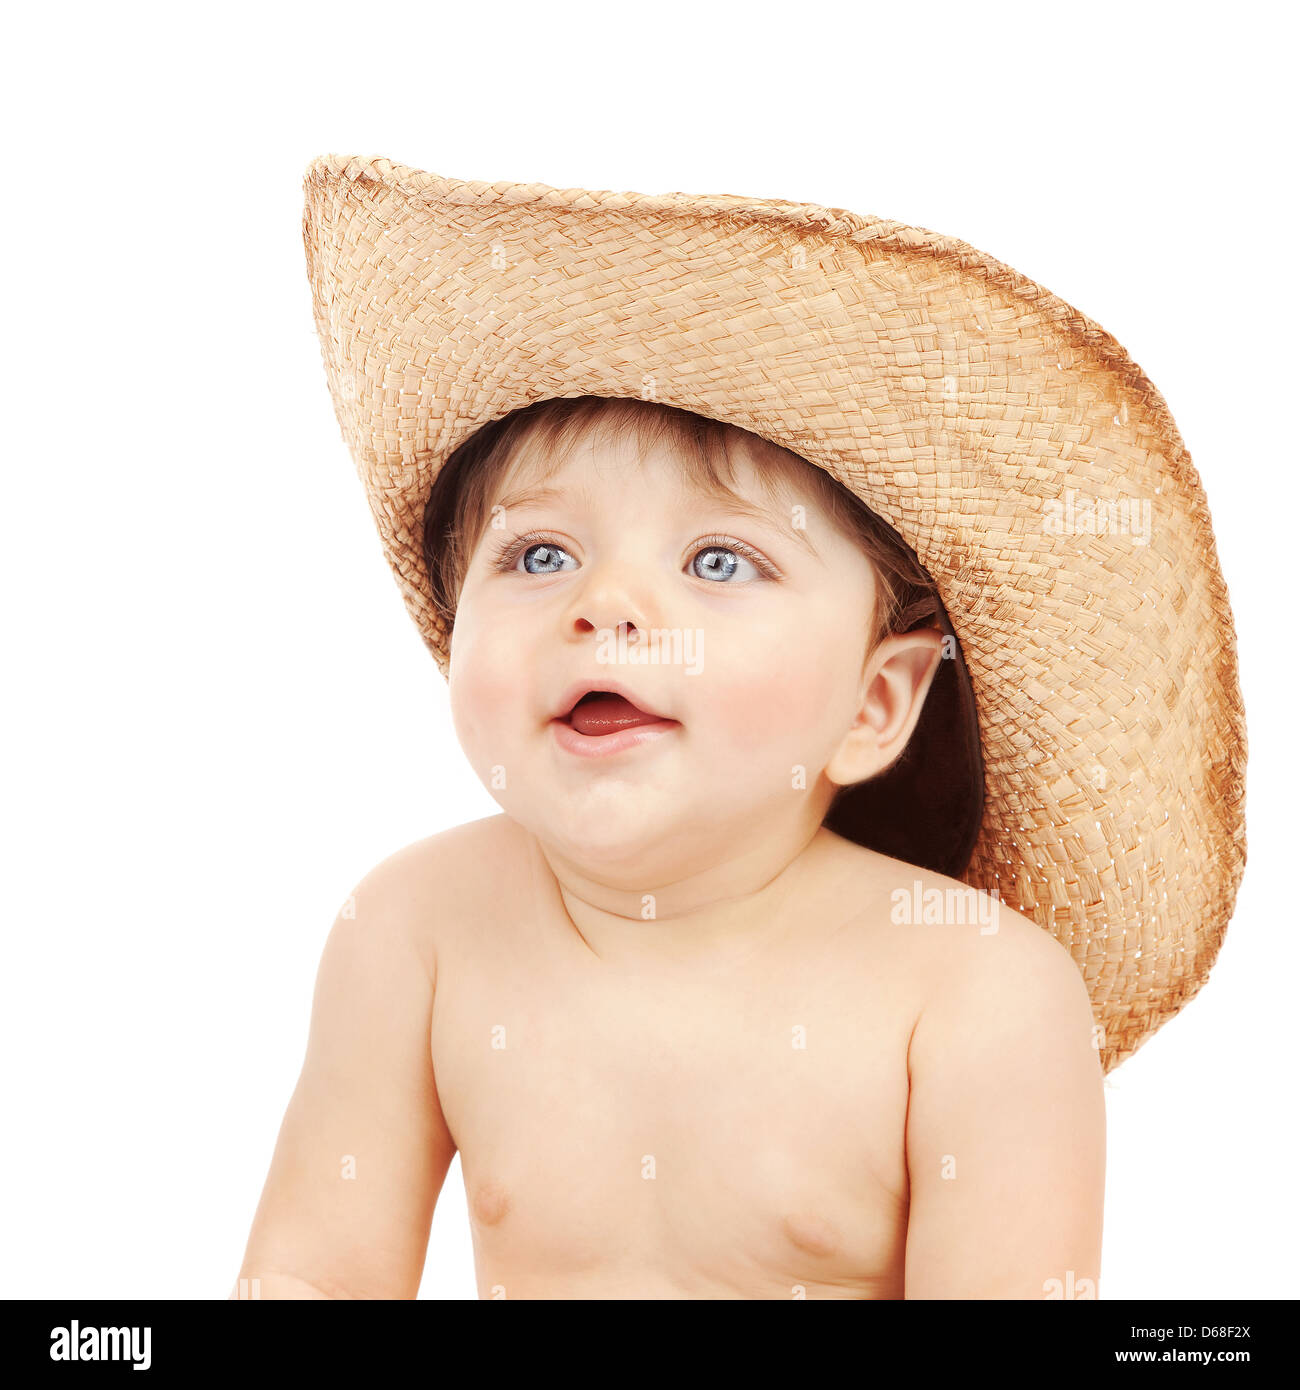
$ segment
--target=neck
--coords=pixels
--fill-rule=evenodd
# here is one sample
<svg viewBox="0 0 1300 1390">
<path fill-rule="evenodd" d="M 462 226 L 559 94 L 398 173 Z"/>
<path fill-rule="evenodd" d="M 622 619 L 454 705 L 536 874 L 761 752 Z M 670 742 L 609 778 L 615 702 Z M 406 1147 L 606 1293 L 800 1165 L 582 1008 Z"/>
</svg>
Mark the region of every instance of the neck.
<svg viewBox="0 0 1300 1390">
<path fill-rule="evenodd" d="M 611 884 L 529 835 L 535 853 L 552 875 L 563 907 L 576 933 L 601 960 L 698 959 L 703 955 L 728 955 L 738 945 L 750 946 L 780 931 L 791 919 L 788 904 L 800 902 L 797 890 L 812 869 L 834 851 L 839 838 L 821 826 L 773 834 L 697 870 L 667 875 L 649 875 L 651 881 L 632 890 Z"/>
</svg>

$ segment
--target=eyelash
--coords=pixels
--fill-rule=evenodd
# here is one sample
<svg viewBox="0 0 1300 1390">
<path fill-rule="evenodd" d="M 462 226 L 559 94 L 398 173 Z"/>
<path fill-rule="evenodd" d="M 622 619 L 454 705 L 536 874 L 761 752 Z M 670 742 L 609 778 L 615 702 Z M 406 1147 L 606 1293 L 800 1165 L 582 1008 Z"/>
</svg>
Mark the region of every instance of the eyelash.
<svg viewBox="0 0 1300 1390">
<path fill-rule="evenodd" d="M 720 534 L 712 534 L 698 539 L 690 556 L 692 560 L 702 551 L 711 548 L 728 549 L 750 560 L 763 578 L 780 579 L 781 573 L 763 555 L 742 541 Z M 560 542 L 545 533 L 535 531 L 503 541 L 495 548 L 492 564 L 494 570 L 505 572 L 512 570 L 521 553 L 533 545 L 547 543 L 564 550 Z"/>
</svg>

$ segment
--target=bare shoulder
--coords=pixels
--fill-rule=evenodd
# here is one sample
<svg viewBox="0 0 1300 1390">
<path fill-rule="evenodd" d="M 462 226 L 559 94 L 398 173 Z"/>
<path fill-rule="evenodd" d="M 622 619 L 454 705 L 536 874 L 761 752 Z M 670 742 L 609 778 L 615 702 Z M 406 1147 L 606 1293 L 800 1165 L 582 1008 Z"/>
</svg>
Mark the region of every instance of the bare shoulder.
<svg viewBox="0 0 1300 1390">
<path fill-rule="evenodd" d="M 918 1023 L 924 1015 L 927 1035 L 969 1026 L 972 1015 L 1036 1008 L 1048 1015 L 1054 1011 L 1080 1025 L 1091 1025 L 1091 1006 L 1083 976 L 1067 949 L 1047 930 L 997 897 L 949 876 L 885 856 L 844 841 L 835 847 L 866 910 L 857 919 L 880 941 L 888 942 L 894 957 L 906 963 L 915 988 L 915 1007 Z"/>
<path fill-rule="evenodd" d="M 967 1057 L 984 1052 L 989 1062 L 1014 1071 L 1017 1052 L 1035 1053 L 1040 1064 L 1049 1056 L 1079 1058 L 1085 1078 L 1099 1062 L 1091 1001 L 1083 975 L 1068 950 L 1050 931 L 997 897 L 942 874 L 887 860 L 883 872 L 894 881 L 889 890 L 891 928 L 905 933 L 922 987 L 909 1055 L 910 1066 L 947 1067 L 960 1050 Z"/>
<path fill-rule="evenodd" d="M 905 1143 L 910 1186 L 905 1296 L 909 1298 L 1042 1298 L 1051 1287 L 1086 1279 L 1094 1289 L 1098 1277 L 1105 1164 L 1105 1108 L 1102 1072 L 1091 1003 L 1082 972 L 1051 932 L 992 895 L 978 893 L 956 879 L 903 866 L 889 868 L 892 932 L 903 933 L 917 962 L 918 1006 L 907 1048 L 908 1103 Z"/>
<path fill-rule="evenodd" d="M 526 849 L 522 829 L 505 814 L 501 814 L 462 824 L 408 844 L 381 861 L 358 884 L 349 903 L 356 916 L 387 923 L 389 930 L 404 936 L 433 974 L 439 939 L 462 922 L 473 920 L 488 894 L 513 877 L 517 867 L 525 862 Z"/>
<path fill-rule="evenodd" d="M 942 977 L 967 975 L 969 965 L 978 960 L 1037 960 L 1047 969 L 1064 964 L 1077 971 L 1068 952 L 1049 931 L 999 898 L 960 880 L 844 842 L 843 857 L 856 866 L 865 900 L 873 904 L 876 921 L 883 919 L 894 933 L 909 942 L 916 954 L 931 965 L 937 984 Z"/>
<path fill-rule="evenodd" d="M 503 813 L 456 826 L 410 843 L 380 862 L 370 873 L 376 882 L 410 897 L 413 902 L 443 901 L 463 892 L 473 892 L 490 878 L 492 870 L 524 853 L 524 837 L 519 825 Z"/>
</svg>

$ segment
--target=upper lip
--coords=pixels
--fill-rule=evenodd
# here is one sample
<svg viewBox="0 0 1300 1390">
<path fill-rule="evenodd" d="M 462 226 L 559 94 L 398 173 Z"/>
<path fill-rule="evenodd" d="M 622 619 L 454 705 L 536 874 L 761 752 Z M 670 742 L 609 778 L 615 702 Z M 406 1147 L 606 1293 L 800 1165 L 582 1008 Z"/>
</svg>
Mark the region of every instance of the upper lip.
<svg viewBox="0 0 1300 1390">
<path fill-rule="evenodd" d="M 552 715 L 552 719 L 565 720 L 581 698 L 588 693 L 598 691 L 620 695 L 641 711 L 657 719 L 668 720 L 669 716 L 661 714 L 646 703 L 644 698 L 618 682 L 603 677 L 573 682 L 561 696 L 559 705 Z"/>
</svg>

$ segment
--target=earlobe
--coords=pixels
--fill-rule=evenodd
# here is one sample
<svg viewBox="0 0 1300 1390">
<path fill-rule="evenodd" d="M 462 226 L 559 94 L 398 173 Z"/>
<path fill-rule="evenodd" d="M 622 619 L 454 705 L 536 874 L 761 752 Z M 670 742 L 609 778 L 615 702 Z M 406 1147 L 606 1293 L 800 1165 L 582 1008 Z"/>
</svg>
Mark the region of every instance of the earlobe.
<svg viewBox="0 0 1300 1390">
<path fill-rule="evenodd" d="M 863 674 L 861 704 L 854 724 L 826 767 L 826 775 L 835 785 L 844 786 L 866 780 L 886 770 L 903 752 L 916 725 L 943 652 L 943 634 L 936 629 L 922 629 L 885 638 L 872 653 Z"/>
</svg>

